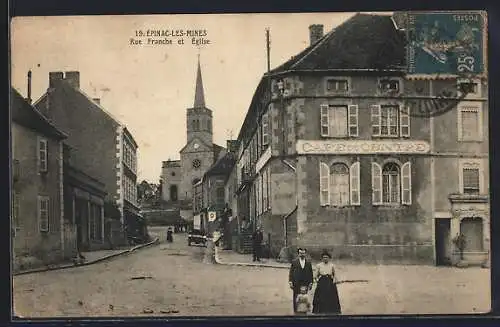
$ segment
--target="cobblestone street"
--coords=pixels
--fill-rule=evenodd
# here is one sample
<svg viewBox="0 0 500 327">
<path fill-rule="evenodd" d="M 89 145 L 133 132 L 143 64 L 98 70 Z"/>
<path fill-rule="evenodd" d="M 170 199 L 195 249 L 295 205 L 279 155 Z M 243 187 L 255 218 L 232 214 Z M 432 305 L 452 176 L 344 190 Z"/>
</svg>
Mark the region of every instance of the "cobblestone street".
<svg viewBox="0 0 500 327">
<path fill-rule="evenodd" d="M 83 316 L 179 316 L 212 315 L 291 315 L 291 293 L 287 284 L 288 270 L 283 269 L 202 264 L 204 247 L 188 247 L 185 234 L 176 234 L 173 244 L 162 243 L 110 261 L 82 267 L 24 275 L 14 277 L 14 309 L 17 316 L 24 317 Z M 338 279 L 368 279 L 368 283 L 340 284 L 339 291 L 344 314 L 453 313 L 489 312 L 490 294 L 490 273 L 489 269 L 473 268 L 462 269 L 421 266 L 393 266 L 343 265 L 337 264 Z"/>
</svg>

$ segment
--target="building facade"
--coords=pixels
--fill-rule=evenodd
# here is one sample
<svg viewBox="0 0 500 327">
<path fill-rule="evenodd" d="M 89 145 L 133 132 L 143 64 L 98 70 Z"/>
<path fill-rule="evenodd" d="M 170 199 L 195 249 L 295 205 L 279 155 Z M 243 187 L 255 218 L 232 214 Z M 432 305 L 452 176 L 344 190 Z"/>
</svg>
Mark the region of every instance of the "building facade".
<svg viewBox="0 0 500 327">
<path fill-rule="evenodd" d="M 200 215 L 204 227 L 208 228 L 203 231 L 210 233 L 219 228 L 224 228 L 229 223 L 229 215 L 230 209 L 229 204 L 226 200 L 226 194 L 225 189 L 229 175 L 235 165 L 236 153 L 229 151 L 212 166 L 202 177 L 200 181 L 193 185 L 193 215 Z M 208 214 L 210 212 L 215 212 L 215 220 L 211 220 Z M 231 140 L 227 143 L 231 145 Z M 231 149 L 231 146 L 227 148 Z"/>
<path fill-rule="evenodd" d="M 70 258 L 76 248 L 65 247 L 65 241 L 63 195 L 63 141 L 67 136 L 47 120 L 20 95 L 16 90 L 11 89 L 11 107 L 12 127 L 11 131 L 12 167 L 12 185 L 11 189 L 12 203 L 11 217 L 13 266 L 14 270 L 27 269 L 59 262 Z"/>
<path fill-rule="evenodd" d="M 64 209 L 67 234 L 72 236 L 66 238 L 66 242 L 72 244 L 74 243 L 80 252 L 104 249 L 108 248 L 109 242 L 105 234 L 104 202 L 106 194 L 105 189 L 105 185 L 94 178 L 77 169 L 72 166 L 71 153 L 70 147 L 64 144 Z"/>
<path fill-rule="evenodd" d="M 404 33 L 399 30 L 392 17 L 358 14 L 323 37 L 321 24 L 310 26 L 311 46 L 289 61 L 265 75 L 258 86 L 239 136 L 242 145 L 237 165 L 239 186 L 238 215 L 248 215 L 255 225 L 262 224 L 273 254 L 277 255 L 284 246 L 305 246 L 314 254 L 327 247 L 335 256 L 364 261 L 384 261 L 388 260 L 443 263 L 456 261 L 457 251 L 453 245 L 453 238 L 458 232 L 466 236 L 465 258 L 471 262 L 481 263 L 488 259 L 489 247 L 487 96 L 487 83 L 485 79 L 460 81 L 456 76 L 423 78 L 406 74 Z M 427 100 L 449 92 L 458 94 L 464 86 L 476 90 L 446 113 L 433 117 L 423 117 L 411 114 L 419 104 L 407 99 L 416 98 Z M 347 41 L 347 37 L 356 38 L 356 43 Z"/>
<path fill-rule="evenodd" d="M 80 72 L 50 72 L 49 77 L 49 86 L 47 91 L 35 104 L 36 108 L 49 120 L 68 135 L 66 142 L 72 150 L 71 156 L 74 168 L 96 179 L 104 184 L 106 194 L 105 202 L 116 208 L 120 211 L 119 221 L 109 225 L 114 229 L 106 232 L 113 235 L 113 243 L 118 244 L 125 242 L 125 236 L 123 232 L 126 221 L 126 217 L 137 213 L 139 209 L 137 203 L 137 188 L 132 184 L 136 181 L 137 161 L 137 145 L 127 128 L 102 107 L 99 99 L 92 99 L 80 89 Z M 105 209 L 111 207 L 105 205 Z M 116 228 L 122 230 L 117 232 Z"/>
</svg>

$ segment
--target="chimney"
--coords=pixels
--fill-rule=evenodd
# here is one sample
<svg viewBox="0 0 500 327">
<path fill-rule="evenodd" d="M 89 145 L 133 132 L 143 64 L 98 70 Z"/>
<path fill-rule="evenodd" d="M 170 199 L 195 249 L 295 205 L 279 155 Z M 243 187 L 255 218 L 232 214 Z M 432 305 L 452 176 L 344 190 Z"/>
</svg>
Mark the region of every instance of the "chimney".
<svg viewBox="0 0 500 327">
<path fill-rule="evenodd" d="M 49 72 L 49 88 L 51 88 L 55 87 L 58 82 L 62 81 L 64 77 L 64 73 L 62 72 Z"/>
<path fill-rule="evenodd" d="M 316 43 L 317 41 L 323 37 L 323 32 L 324 26 L 321 24 L 314 24 L 309 26 L 310 41 L 310 45 L 312 45 Z"/>
<path fill-rule="evenodd" d="M 33 71 L 29 70 L 27 76 L 27 99 L 28 103 L 32 104 L 31 91 L 31 84 L 32 72 Z"/>
<path fill-rule="evenodd" d="M 80 87 L 80 73 L 77 71 L 69 71 L 65 73 L 65 80 L 73 87 L 77 89 L 81 88 Z"/>
<path fill-rule="evenodd" d="M 100 98 L 93 98 L 93 101 L 100 105 Z"/>
</svg>

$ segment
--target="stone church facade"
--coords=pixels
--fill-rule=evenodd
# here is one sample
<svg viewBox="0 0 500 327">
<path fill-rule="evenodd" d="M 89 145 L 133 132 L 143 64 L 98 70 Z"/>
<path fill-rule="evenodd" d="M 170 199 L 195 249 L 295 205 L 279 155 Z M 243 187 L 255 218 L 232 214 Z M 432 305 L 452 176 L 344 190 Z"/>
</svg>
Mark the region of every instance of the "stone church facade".
<svg viewBox="0 0 500 327">
<path fill-rule="evenodd" d="M 214 143 L 213 142 L 213 125 L 212 110 L 206 107 L 200 62 L 198 61 L 194 101 L 193 107 L 186 110 L 186 144 L 179 152 L 180 156 L 180 160 L 174 160 L 164 161 L 162 165 L 162 196 L 163 200 L 172 205 L 178 204 L 186 204 L 186 208 L 191 206 L 193 184 L 199 181 L 207 170 L 221 157 L 226 153 L 226 149 Z M 184 218 L 190 218 L 191 214 L 185 211 L 180 215 Z"/>
</svg>

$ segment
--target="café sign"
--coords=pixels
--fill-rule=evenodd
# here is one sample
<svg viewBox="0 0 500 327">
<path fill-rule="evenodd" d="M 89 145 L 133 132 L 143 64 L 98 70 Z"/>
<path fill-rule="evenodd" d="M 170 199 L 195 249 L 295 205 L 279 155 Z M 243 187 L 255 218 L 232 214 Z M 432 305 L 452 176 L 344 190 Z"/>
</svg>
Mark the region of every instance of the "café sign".
<svg viewBox="0 0 500 327">
<path fill-rule="evenodd" d="M 297 153 L 300 154 L 424 154 L 430 151 L 429 143 L 425 141 L 395 140 L 309 140 L 298 140 L 296 145 Z"/>
</svg>

